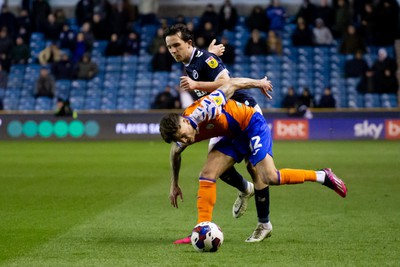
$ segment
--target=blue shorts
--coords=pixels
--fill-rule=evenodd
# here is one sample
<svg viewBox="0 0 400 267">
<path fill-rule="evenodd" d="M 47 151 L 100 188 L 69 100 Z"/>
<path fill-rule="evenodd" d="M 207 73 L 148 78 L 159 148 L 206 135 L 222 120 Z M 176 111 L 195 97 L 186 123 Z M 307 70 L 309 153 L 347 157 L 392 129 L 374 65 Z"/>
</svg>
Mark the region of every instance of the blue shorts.
<svg viewBox="0 0 400 267">
<path fill-rule="evenodd" d="M 267 155 L 273 156 L 272 149 L 272 141 L 271 132 L 263 115 L 257 112 L 252 117 L 248 126 L 244 131 L 236 134 L 235 138 L 224 137 L 215 145 L 213 149 L 231 157 L 237 162 L 241 162 L 246 157 L 254 167 L 259 162 L 264 159 Z"/>
</svg>

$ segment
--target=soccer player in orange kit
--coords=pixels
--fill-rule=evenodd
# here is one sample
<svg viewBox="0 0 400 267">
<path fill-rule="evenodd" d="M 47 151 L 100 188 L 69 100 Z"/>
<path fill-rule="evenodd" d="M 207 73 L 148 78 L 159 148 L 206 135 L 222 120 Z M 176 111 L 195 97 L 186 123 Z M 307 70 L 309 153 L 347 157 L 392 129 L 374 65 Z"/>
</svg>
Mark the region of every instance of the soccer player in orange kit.
<svg viewBox="0 0 400 267">
<path fill-rule="evenodd" d="M 210 152 L 206 162 L 200 174 L 197 204 L 198 212 L 198 222 L 211 221 L 213 208 L 216 200 L 216 180 L 224 171 L 245 158 L 253 165 L 255 174 L 253 180 L 255 188 L 263 188 L 267 185 L 278 185 L 303 183 L 307 181 L 318 182 L 332 189 L 342 197 L 346 197 L 347 189 L 344 182 L 340 179 L 328 168 L 317 171 L 297 169 L 276 169 L 273 158 L 271 133 L 264 117 L 253 108 L 229 99 L 235 91 L 240 89 L 259 88 L 267 97 L 271 98 L 272 85 L 266 78 L 259 80 L 244 78 L 231 78 L 227 83 L 209 95 L 200 99 L 187 108 L 182 115 L 175 113 L 170 113 L 164 116 L 160 123 L 160 133 L 165 142 L 172 143 L 177 147 L 176 154 L 171 157 L 175 159 L 180 158 L 180 147 L 186 147 L 194 143 L 217 136 L 225 136 Z M 259 242 L 266 238 L 270 233 L 268 226 L 258 222 L 256 229 L 245 241 L 250 242 Z M 180 164 L 173 162 L 172 166 L 174 175 L 171 184 L 171 188 L 179 188 L 178 182 Z M 182 197 L 180 188 L 172 204 L 176 207 L 178 196 Z M 258 216 L 262 215 L 265 211 L 257 209 Z"/>
</svg>

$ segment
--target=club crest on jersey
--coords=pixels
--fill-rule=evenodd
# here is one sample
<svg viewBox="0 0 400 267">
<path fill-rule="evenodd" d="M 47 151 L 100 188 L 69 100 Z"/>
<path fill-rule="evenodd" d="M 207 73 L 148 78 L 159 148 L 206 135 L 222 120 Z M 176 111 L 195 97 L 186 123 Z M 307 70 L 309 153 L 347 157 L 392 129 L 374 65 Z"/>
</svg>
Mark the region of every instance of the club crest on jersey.
<svg viewBox="0 0 400 267">
<path fill-rule="evenodd" d="M 193 75 L 193 79 L 196 79 L 194 80 L 198 79 L 199 75 L 197 71 L 195 70 L 193 70 L 192 77 Z"/>
<path fill-rule="evenodd" d="M 206 59 L 206 63 L 213 69 L 217 67 L 218 67 L 218 62 L 214 57 L 210 56 L 210 57 Z"/>
<path fill-rule="evenodd" d="M 216 97 L 213 97 L 213 99 L 217 105 L 218 106 L 220 106 L 223 102 L 223 101 L 222 97 L 218 96 L 214 96 Z"/>
</svg>

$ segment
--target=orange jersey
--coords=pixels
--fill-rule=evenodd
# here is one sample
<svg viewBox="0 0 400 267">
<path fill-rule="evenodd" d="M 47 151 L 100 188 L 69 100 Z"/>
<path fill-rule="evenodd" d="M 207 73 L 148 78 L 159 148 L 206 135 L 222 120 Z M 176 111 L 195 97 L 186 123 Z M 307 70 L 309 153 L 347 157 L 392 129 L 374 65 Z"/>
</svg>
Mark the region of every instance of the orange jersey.
<svg viewBox="0 0 400 267">
<path fill-rule="evenodd" d="M 225 136 L 234 137 L 237 133 L 246 129 L 253 115 L 256 111 L 255 109 L 244 104 L 233 100 L 222 101 L 222 103 L 218 103 L 219 98 L 216 105 L 219 109 L 218 114 L 213 118 L 207 113 L 201 121 L 197 120 L 198 133 L 196 134 L 195 141 L 197 142 L 214 137 L 221 136 Z M 196 109 L 204 110 L 205 101 L 214 101 L 218 97 L 225 97 L 221 91 L 216 95 L 215 92 L 196 101 L 184 111 L 183 116 L 187 117 L 193 121 L 197 121 L 193 117 Z M 215 107 L 215 102 L 213 102 L 213 103 Z"/>
</svg>

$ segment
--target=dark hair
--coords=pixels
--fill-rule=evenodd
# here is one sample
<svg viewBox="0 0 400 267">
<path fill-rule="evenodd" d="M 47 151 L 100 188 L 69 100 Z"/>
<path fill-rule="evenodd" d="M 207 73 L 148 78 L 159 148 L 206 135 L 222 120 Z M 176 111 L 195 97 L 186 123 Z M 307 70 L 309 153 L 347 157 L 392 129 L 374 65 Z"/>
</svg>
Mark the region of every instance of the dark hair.
<svg viewBox="0 0 400 267">
<path fill-rule="evenodd" d="M 189 30 L 185 24 L 175 24 L 166 29 L 165 30 L 163 35 L 164 39 L 168 36 L 174 35 L 180 33 L 180 37 L 183 41 L 187 42 L 191 39 L 193 43 L 194 38 L 192 32 L 190 31 Z"/>
<path fill-rule="evenodd" d="M 180 127 L 180 117 L 182 116 L 176 113 L 170 113 L 168 114 L 167 114 L 161 119 L 160 124 L 160 133 L 162 137 L 165 142 L 170 143 L 175 140 L 176 134 Z"/>
</svg>

